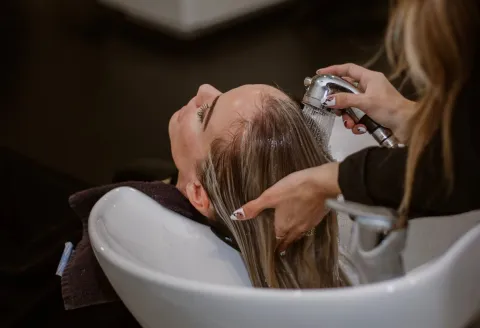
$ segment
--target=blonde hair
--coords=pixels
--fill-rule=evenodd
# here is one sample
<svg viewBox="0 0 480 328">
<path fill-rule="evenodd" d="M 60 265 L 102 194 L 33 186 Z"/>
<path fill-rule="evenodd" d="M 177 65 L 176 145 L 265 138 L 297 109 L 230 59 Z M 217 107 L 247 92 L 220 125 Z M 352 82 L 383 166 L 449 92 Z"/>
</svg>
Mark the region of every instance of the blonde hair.
<svg viewBox="0 0 480 328">
<path fill-rule="evenodd" d="M 313 236 L 306 236 L 295 242 L 287 251 L 285 257 L 277 254 L 274 227 L 274 210 L 265 210 L 252 220 L 242 222 L 232 221 L 229 217 L 233 210 L 260 196 L 262 192 L 284 177 L 293 172 L 323 164 L 331 160 L 323 147 L 317 144 L 306 125 L 298 105 L 292 101 L 263 95 L 258 113 L 253 119 L 237 121 L 236 132 L 229 136 L 215 140 L 212 144 L 207 158 L 198 167 L 198 176 L 213 205 L 216 221 L 226 226 L 236 240 L 253 285 L 257 287 L 284 288 L 314 288 L 337 287 L 345 284 L 345 279 L 338 266 L 338 226 L 335 213 L 329 213 L 317 227 Z"/>
<path fill-rule="evenodd" d="M 408 156 L 406 170 L 404 195 L 399 210 L 405 221 L 412 197 L 416 169 L 426 147 L 440 128 L 443 154 L 443 166 L 448 186 L 452 189 L 454 178 L 453 146 L 451 140 L 451 126 L 454 107 L 462 89 L 469 77 L 473 64 L 474 50 L 479 17 L 478 6 L 474 0 L 398 0 L 392 13 L 385 41 L 388 58 L 393 65 L 395 76 L 405 72 L 421 95 L 416 110 L 409 123 Z"/>
</svg>

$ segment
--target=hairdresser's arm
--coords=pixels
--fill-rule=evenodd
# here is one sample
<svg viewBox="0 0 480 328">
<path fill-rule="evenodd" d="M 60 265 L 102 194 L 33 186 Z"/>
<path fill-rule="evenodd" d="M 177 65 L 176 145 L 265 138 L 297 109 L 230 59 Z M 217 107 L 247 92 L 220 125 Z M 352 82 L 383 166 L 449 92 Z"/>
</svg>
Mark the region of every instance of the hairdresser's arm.
<svg viewBox="0 0 480 328">
<path fill-rule="evenodd" d="M 413 186 L 413 192 L 409 209 L 409 217 L 441 216 L 457 214 L 480 208 L 480 199 L 477 195 L 480 178 L 480 148 L 471 128 L 477 120 L 469 117 L 469 113 L 459 108 L 456 113 L 452 130 L 454 177 L 452 189 L 450 191 L 443 167 L 443 153 L 440 131 L 436 134 L 426 148 L 418 163 Z M 390 149 L 374 147 L 366 149 L 349 156 L 340 164 L 338 181 L 342 193 L 346 200 L 370 205 L 383 206 L 398 209 L 403 196 L 408 148 Z M 462 122 L 470 122 L 470 125 Z"/>
<path fill-rule="evenodd" d="M 339 169 L 338 182 L 343 196 L 346 200 L 374 206 L 382 206 L 397 209 L 403 197 L 406 163 L 408 148 L 392 149 L 373 147 L 358 152 L 347 157 L 340 165 Z M 424 160 L 419 163 L 418 170 L 422 174 L 417 174 L 414 186 L 414 193 L 410 209 L 413 216 L 424 216 L 440 214 L 449 214 L 447 208 L 442 208 L 443 200 L 437 199 L 439 192 L 445 190 L 445 186 L 442 186 L 442 161 L 440 157 L 438 162 L 427 165 Z"/>
<path fill-rule="evenodd" d="M 243 206 L 244 215 L 237 211 L 236 219 L 246 219 L 253 218 L 264 209 L 275 208 L 275 222 L 276 236 L 282 241 L 279 249 L 284 249 L 293 241 L 321 221 L 325 213 L 324 204 L 325 199 L 335 197 L 342 193 L 347 200 L 373 205 L 398 208 L 402 199 L 408 148 L 391 149 L 374 147 L 363 150 L 349 156 L 341 163 L 332 163 L 294 173 L 281 180 L 263 193 L 260 197 Z M 455 110 L 452 127 L 452 138 L 454 165 L 454 188 L 449 194 L 444 176 L 441 136 L 438 132 L 425 150 L 417 166 L 409 215 L 414 216 L 443 215 L 454 214 L 480 208 L 480 198 L 476 195 L 480 180 L 480 145 L 475 127 L 480 120 L 479 111 L 471 106 L 476 103 L 476 92 L 463 100 Z M 359 81 L 366 95 L 336 94 L 337 100 L 336 106 L 340 108 L 346 104 L 364 109 L 376 121 L 390 128 L 399 136 L 406 130 L 403 125 L 414 106 L 394 91 L 382 75 L 351 64 L 329 67 L 325 73 L 347 76 Z M 377 87 L 369 89 L 373 80 Z"/>
<path fill-rule="evenodd" d="M 409 215 L 414 216 L 443 215 L 460 213 L 480 207 L 475 195 L 478 187 L 480 162 L 479 158 L 480 150 L 476 131 L 479 118 L 479 110 L 475 107 L 478 102 L 478 82 L 467 83 L 457 102 L 451 127 L 454 165 L 454 187 L 449 194 L 443 167 L 443 159 L 442 138 L 439 130 L 424 150 L 417 166 Z M 339 167 L 339 183 L 342 193 L 347 200 L 373 205 L 390 207 L 395 209 L 399 207 L 404 191 L 404 183 L 408 149 L 370 148 L 349 156 Z M 365 94 L 336 94 L 334 104 L 329 107 L 336 108 L 359 107 L 379 123 L 392 129 L 397 137 L 403 140 L 407 139 L 409 119 L 416 109 L 416 105 L 402 96 L 381 73 L 375 72 L 353 64 L 346 64 L 332 66 L 319 70 L 319 74 L 332 74 L 346 77 L 359 83 Z M 346 128 L 351 128 L 355 134 L 359 134 L 359 129 L 348 116 L 344 115 Z"/>
<path fill-rule="evenodd" d="M 290 174 L 265 191 L 260 197 L 244 205 L 243 212 L 237 210 L 234 219 L 241 220 L 254 218 L 262 211 L 268 208 L 275 208 L 275 234 L 280 241 L 279 250 L 284 250 L 291 243 L 320 222 L 325 214 L 324 200 L 343 194 L 346 200 L 371 205 L 398 208 L 402 199 L 407 153 L 407 148 L 390 149 L 376 147 L 363 150 L 349 156 L 342 163 L 331 163 Z M 480 204 L 475 192 L 480 181 L 479 172 L 480 163 L 477 157 L 459 149 L 454 153 L 455 165 L 464 168 L 455 172 L 455 185 L 452 193 L 448 193 L 443 174 L 441 144 L 438 134 L 428 146 L 418 165 L 409 215 L 413 217 L 456 214 L 479 208 Z"/>
</svg>

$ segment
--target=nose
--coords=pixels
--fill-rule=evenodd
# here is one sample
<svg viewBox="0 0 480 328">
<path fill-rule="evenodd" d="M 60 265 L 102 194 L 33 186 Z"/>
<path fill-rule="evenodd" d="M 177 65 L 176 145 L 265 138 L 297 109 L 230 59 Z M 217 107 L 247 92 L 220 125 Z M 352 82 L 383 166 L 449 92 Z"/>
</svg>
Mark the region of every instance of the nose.
<svg viewBox="0 0 480 328">
<path fill-rule="evenodd" d="M 196 95 L 195 100 L 196 106 L 199 107 L 205 103 L 209 103 L 209 102 L 213 101 L 214 98 L 221 94 L 221 92 L 210 84 L 202 84 L 199 88 Z"/>
</svg>

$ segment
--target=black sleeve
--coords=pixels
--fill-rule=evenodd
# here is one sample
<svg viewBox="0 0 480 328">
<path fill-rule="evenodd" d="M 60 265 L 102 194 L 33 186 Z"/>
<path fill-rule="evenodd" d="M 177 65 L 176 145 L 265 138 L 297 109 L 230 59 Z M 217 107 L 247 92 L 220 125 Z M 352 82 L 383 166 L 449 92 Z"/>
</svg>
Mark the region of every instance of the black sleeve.
<svg viewBox="0 0 480 328">
<path fill-rule="evenodd" d="M 393 149 L 379 148 L 369 148 L 351 155 L 340 164 L 339 175 L 339 184 L 343 195 L 346 200 L 362 203 L 368 205 L 383 206 L 398 209 L 404 193 L 404 180 L 408 148 Z M 441 161 L 434 165 L 419 165 L 418 171 L 422 171 L 423 175 L 417 175 L 414 184 L 414 196 L 412 200 L 410 213 L 415 216 L 424 216 L 444 214 L 455 212 L 455 205 L 446 206 L 445 198 L 442 192 L 446 186 L 442 186 L 445 182 L 443 178 L 442 166 Z M 422 181 L 416 179 L 420 177 Z"/>
<path fill-rule="evenodd" d="M 382 148 L 375 148 L 371 147 L 360 151 L 349 156 L 340 164 L 338 181 L 343 195 L 346 200 L 357 202 L 368 205 L 380 205 L 395 208 L 397 208 L 403 193 L 403 181 L 406 157 L 406 149 L 395 149 L 391 150 Z"/>
<path fill-rule="evenodd" d="M 417 167 L 409 215 L 411 217 L 449 215 L 461 213 L 480 208 L 480 198 L 477 194 L 480 183 L 480 139 L 475 131 L 475 126 L 479 121 L 479 110 L 470 102 L 461 108 L 456 108 L 452 125 L 452 137 L 454 168 L 454 179 L 453 188 L 449 190 L 443 167 L 443 160 L 442 141 L 440 133 L 435 134 L 420 159 Z M 372 147 L 363 150 L 349 156 L 340 165 L 338 182 L 343 195 L 346 200 L 357 202 L 369 205 L 383 206 L 398 209 L 404 193 L 404 181 L 408 148 L 389 149 L 385 148 Z"/>
</svg>

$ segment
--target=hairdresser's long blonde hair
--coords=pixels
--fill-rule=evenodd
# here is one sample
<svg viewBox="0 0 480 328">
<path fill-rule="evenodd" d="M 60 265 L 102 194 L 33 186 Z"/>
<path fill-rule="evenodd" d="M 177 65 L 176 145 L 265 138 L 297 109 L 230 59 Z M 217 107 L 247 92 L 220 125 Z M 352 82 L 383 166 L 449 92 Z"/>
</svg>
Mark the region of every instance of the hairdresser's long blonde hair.
<svg viewBox="0 0 480 328">
<path fill-rule="evenodd" d="M 314 236 L 305 236 L 290 246 L 284 257 L 277 254 L 274 227 L 274 210 L 263 211 L 257 218 L 245 222 L 232 221 L 229 216 L 233 210 L 258 197 L 269 187 L 290 173 L 323 164 L 331 160 L 323 147 L 316 142 L 306 125 L 298 105 L 288 99 L 278 99 L 265 95 L 261 102 L 258 114 L 252 119 L 238 122 L 238 128 L 233 135 L 216 140 L 212 143 L 208 158 L 198 166 L 198 176 L 212 203 L 215 213 L 215 220 L 228 228 L 239 246 L 253 285 L 257 287 L 284 288 L 314 288 L 337 287 L 345 284 L 345 279 L 338 266 L 338 226 L 335 213 L 331 213 L 318 225 Z"/>
<path fill-rule="evenodd" d="M 395 76 L 405 71 L 420 94 L 417 110 L 409 122 L 409 146 L 405 180 L 405 193 L 399 210 L 406 218 L 412 195 L 416 168 L 424 150 L 436 132 L 440 129 L 444 161 L 443 165 L 447 180 L 451 189 L 454 181 L 453 170 L 454 170 L 453 147 L 451 140 L 451 126 L 454 107 L 462 89 L 469 78 L 469 74 L 472 69 L 477 37 L 479 16 L 477 0 L 397 0 L 395 4 L 385 41 L 387 54 L 395 70 Z"/>
</svg>

